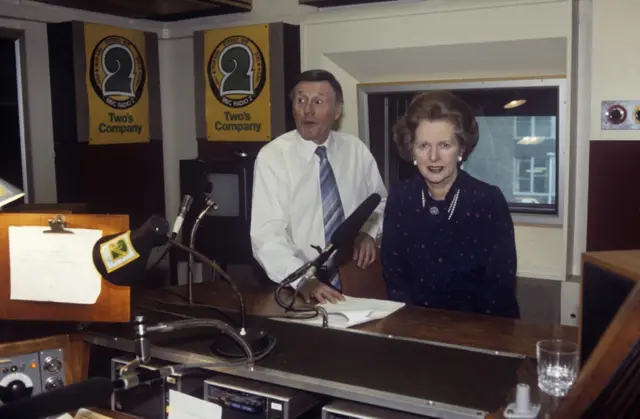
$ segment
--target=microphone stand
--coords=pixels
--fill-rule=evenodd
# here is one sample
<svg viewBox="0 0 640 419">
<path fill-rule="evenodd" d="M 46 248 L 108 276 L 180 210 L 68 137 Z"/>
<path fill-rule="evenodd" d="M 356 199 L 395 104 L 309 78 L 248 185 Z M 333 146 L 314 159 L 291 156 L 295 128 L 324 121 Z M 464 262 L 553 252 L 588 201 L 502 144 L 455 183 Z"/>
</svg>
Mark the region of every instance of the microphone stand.
<svg viewBox="0 0 640 419">
<path fill-rule="evenodd" d="M 237 287 L 235 282 L 219 265 L 201 253 L 167 236 L 167 242 L 172 245 L 190 254 L 219 273 L 222 277 L 231 287 L 239 301 L 241 318 L 240 329 L 236 332 L 249 347 L 253 353 L 261 353 L 270 351 L 270 348 L 274 346 L 275 339 L 269 335 L 264 330 L 248 329 L 246 326 L 246 308 L 243 296 Z M 241 358 L 246 351 L 239 347 L 237 339 L 226 331 L 219 336 L 210 349 L 215 353 L 227 357 Z"/>
<path fill-rule="evenodd" d="M 200 223 L 206 214 L 212 209 L 215 211 L 218 209 L 218 204 L 214 200 L 209 197 L 206 201 L 206 206 L 196 218 L 190 234 L 189 247 L 194 250 L 195 246 L 195 239 Z M 189 253 L 188 260 L 188 270 L 187 274 L 188 290 L 188 301 L 191 306 L 193 303 L 193 275 L 194 255 L 191 253 Z"/>
</svg>

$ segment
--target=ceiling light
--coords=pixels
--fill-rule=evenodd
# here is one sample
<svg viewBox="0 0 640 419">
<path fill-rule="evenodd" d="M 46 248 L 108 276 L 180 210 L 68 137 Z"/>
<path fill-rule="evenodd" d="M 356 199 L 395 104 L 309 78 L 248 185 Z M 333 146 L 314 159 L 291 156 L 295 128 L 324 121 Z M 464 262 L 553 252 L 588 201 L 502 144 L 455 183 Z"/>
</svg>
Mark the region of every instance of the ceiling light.
<svg viewBox="0 0 640 419">
<path fill-rule="evenodd" d="M 543 141 L 543 137 L 529 136 L 525 136 L 527 137 L 522 137 L 518 142 L 518 144 L 523 145 L 530 145 L 537 144 Z"/>
<path fill-rule="evenodd" d="M 520 99 L 516 100 L 513 100 L 504 105 L 504 109 L 511 109 L 524 105 L 527 101 L 524 99 Z"/>
</svg>

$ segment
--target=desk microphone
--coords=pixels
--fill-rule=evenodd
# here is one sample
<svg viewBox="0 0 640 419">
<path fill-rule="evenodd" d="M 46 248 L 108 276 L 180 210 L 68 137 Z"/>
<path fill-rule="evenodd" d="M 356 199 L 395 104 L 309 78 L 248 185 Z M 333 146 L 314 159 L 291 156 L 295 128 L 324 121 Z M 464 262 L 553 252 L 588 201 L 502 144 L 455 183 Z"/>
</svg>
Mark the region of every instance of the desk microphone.
<svg viewBox="0 0 640 419">
<path fill-rule="evenodd" d="M 140 279 L 146 268 L 147 261 L 153 248 L 167 243 L 186 252 L 213 269 L 229 284 L 239 301 L 241 321 L 240 328 L 236 331 L 247 343 L 255 354 L 260 353 L 268 348 L 272 340 L 265 331 L 248 329 L 246 325 L 246 309 L 244 299 L 235 282 L 219 265 L 201 253 L 169 237 L 169 223 L 162 217 L 156 215 L 151 217 L 138 229 L 103 237 L 96 242 L 93 251 L 93 260 L 96 268 L 104 279 L 112 283 L 120 285 L 130 284 Z M 232 339 L 225 335 L 220 335 L 213 350 L 220 355 L 239 358 L 245 356 L 244 350 Z"/>
<path fill-rule="evenodd" d="M 147 262 L 154 248 L 166 244 L 169 227 L 167 222 L 161 216 L 152 216 L 139 228 L 105 236 L 99 239 L 93 247 L 93 261 L 96 268 L 104 279 L 116 285 L 125 285 L 130 286 L 143 278 L 147 268 Z"/>
<path fill-rule="evenodd" d="M 308 280 L 316 277 L 317 272 L 329 259 L 334 252 L 351 245 L 362 227 L 380 203 L 382 197 L 375 192 L 365 199 L 344 221 L 334 232 L 329 243 L 314 260 L 304 265 L 284 280 L 281 285 L 285 286 L 293 282 L 298 279 L 302 279 L 299 286 Z"/>
</svg>

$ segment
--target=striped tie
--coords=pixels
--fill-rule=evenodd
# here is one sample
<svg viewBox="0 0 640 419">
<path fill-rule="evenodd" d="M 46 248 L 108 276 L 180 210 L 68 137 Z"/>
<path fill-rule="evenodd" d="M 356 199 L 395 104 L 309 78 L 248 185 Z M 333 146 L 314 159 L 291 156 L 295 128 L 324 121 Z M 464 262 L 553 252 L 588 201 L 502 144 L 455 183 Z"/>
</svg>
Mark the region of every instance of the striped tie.
<svg viewBox="0 0 640 419">
<path fill-rule="evenodd" d="M 329 243 L 333 234 L 337 228 L 344 220 L 344 212 L 336 180 L 332 169 L 327 157 L 327 151 L 325 147 L 317 147 L 315 151 L 320 160 L 320 169 L 319 174 L 322 202 L 324 218 L 325 243 Z M 340 289 L 340 283 L 337 271 L 337 267 L 333 266 L 334 261 L 332 257 L 327 264 L 330 273 L 331 283 L 334 287 Z"/>
</svg>

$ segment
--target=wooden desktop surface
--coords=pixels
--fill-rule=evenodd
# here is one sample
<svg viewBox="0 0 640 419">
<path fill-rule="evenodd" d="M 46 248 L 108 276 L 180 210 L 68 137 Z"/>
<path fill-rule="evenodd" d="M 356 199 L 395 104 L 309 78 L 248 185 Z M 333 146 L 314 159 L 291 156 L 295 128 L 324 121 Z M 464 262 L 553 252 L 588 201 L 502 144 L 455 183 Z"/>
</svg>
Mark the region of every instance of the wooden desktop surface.
<svg viewBox="0 0 640 419">
<path fill-rule="evenodd" d="M 570 326 L 537 324 L 516 320 L 491 316 L 414 307 L 405 307 L 385 318 L 353 327 L 357 330 L 424 341 L 431 341 L 518 354 L 532 357 L 536 356 L 536 342 L 543 339 L 556 338 L 577 341 L 577 328 Z M 224 311 L 238 312 L 238 303 L 227 284 L 219 280 L 212 283 L 194 284 L 193 293 L 195 302 L 212 306 Z M 284 310 L 276 304 L 274 297 L 274 286 L 265 286 L 247 287 L 242 289 L 248 316 L 272 317 L 284 315 Z M 186 301 L 187 290 L 185 286 L 180 286 L 152 291 L 148 291 L 134 299 L 141 304 L 156 306 L 163 301 L 170 303 L 163 309 L 170 310 L 171 305 L 189 304 Z"/>
<path fill-rule="evenodd" d="M 529 357 L 523 364 L 518 374 L 520 382 L 530 384 L 532 402 L 540 403 L 542 407 L 539 418 L 549 418 L 561 400 L 538 392 L 535 362 L 537 341 L 552 338 L 571 340 L 577 342 L 577 328 L 572 326 L 536 324 L 522 321 L 498 317 L 415 307 L 405 307 L 385 318 L 356 326 L 356 330 L 424 341 L 430 341 L 517 354 Z M 193 294 L 195 302 L 212 306 L 224 311 L 237 312 L 237 300 L 232 294 L 228 285 L 220 280 L 214 283 L 194 284 Z M 247 287 L 242 289 L 248 316 L 284 316 L 284 310 L 276 304 L 273 293 L 275 286 L 268 286 Z M 187 293 L 185 285 L 153 291 L 148 291 L 134 299 L 140 304 L 170 310 L 172 305 L 185 305 Z M 513 401 L 515 396 L 515 388 L 511 394 L 505 394 L 504 406 Z M 503 418 L 502 411 L 496 411 L 487 418 L 496 419 Z"/>
<path fill-rule="evenodd" d="M 626 250 L 624 251 L 611 251 L 589 252 L 583 254 L 583 262 L 596 265 L 604 269 L 618 274 L 622 276 L 627 277 L 635 281 L 640 283 L 640 250 Z"/>
</svg>

